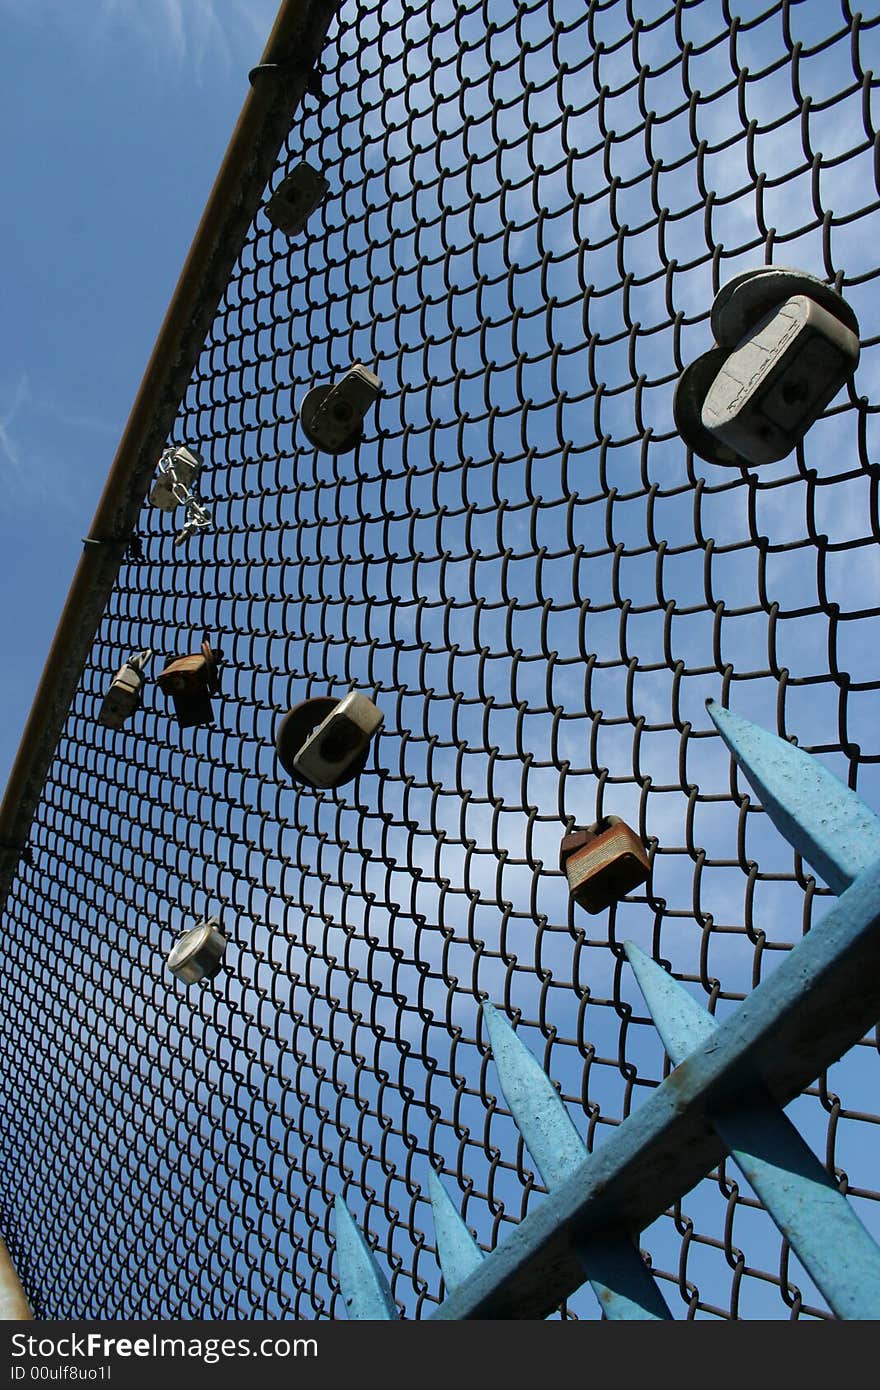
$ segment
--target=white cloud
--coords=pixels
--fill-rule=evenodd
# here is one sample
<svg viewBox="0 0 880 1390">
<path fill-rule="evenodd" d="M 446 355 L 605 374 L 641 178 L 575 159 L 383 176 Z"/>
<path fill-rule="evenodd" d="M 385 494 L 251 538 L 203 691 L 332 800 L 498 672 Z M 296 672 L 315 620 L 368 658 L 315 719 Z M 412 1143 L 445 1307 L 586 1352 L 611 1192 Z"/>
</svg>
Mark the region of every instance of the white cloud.
<svg viewBox="0 0 880 1390">
<path fill-rule="evenodd" d="M 54 24 L 69 30 L 75 43 L 100 63 L 106 60 L 108 49 L 120 42 L 137 42 L 152 65 L 159 70 L 178 70 L 187 64 L 195 81 L 200 84 L 208 76 L 208 63 L 215 67 L 219 62 L 224 69 L 258 62 L 278 10 L 277 0 L 101 0 L 91 15 L 85 18 L 81 7 L 59 7 L 54 0 L 0 0 L 0 13 L 12 14 L 17 20 L 41 26 Z"/>
</svg>

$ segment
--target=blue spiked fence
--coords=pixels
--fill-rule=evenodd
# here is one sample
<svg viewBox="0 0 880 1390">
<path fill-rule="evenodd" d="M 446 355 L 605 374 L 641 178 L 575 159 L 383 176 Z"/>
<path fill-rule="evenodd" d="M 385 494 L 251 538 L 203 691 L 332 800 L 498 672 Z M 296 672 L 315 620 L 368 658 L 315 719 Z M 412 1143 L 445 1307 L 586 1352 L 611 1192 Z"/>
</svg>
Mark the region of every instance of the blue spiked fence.
<svg viewBox="0 0 880 1390">
<path fill-rule="evenodd" d="M 487 1002 L 482 1006 L 496 1067 L 507 1104 L 550 1194 L 497 1249 L 484 1256 L 435 1173 L 427 1175 L 439 1258 L 448 1296 L 433 1316 L 439 1319 L 544 1317 L 587 1280 L 608 1319 L 668 1319 L 671 1315 L 637 1245 L 638 1235 L 728 1154 L 739 1167 L 839 1318 L 880 1319 L 880 1249 L 782 1109 L 868 1031 L 880 1016 L 880 819 L 814 757 L 710 701 L 712 720 L 773 823 L 840 899 L 726 1021 L 719 1024 L 674 978 L 630 942 L 624 950 L 674 1069 L 641 1109 L 628 1117 L 599 1149 L 589 1155 L 556 1088 L 504 1018 Z M 343 1201 L 336 1199 L 337 1269 L 349 1317 L 373 1319 L 397 1317 L 388 1281 Z"/>
</svg>

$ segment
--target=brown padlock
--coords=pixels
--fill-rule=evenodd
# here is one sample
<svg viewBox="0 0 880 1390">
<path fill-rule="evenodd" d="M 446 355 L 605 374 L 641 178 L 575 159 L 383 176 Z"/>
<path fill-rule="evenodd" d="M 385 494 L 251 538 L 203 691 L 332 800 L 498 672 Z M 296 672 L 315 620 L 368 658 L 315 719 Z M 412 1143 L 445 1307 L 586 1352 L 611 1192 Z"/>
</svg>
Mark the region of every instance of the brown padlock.
<svg viewBox="0 0 880 1390">
<path fill-rule="evenodd" d="M 646 881 L 650 874 L 650 864 L 643 842 L 628 825 L 618 817 L 610 815 L 588 828 L 574 831 L 563 838 L 560 848 L 560 865 L 568 879 L 571 898 L 592 914 L 596 915 Z"/>
<path fill-rule="evenodd" d="M 199 653 L 177 658 L 169 663 L 158 678 L 157 683 L 160 689 L 172 699 L 177 719 L 182 728 L 210 724 L 214 721 L 210 696 L 217 691 L 219 683 L 218 669 L 222 654 L 218 651 L 214 653 L 206 637 Z"/>
</svg>

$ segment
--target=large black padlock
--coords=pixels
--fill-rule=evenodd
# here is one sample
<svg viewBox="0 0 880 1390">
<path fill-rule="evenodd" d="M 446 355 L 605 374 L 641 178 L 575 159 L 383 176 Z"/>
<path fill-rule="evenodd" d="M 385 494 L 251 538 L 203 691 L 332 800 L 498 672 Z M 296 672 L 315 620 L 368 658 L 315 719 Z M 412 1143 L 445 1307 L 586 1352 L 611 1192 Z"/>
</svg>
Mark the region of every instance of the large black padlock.
<svg viewBox="0 0 880 1390">
<path fill-rule="evenodd" d="M 214 653 L 206 637 L 199 653 L 176 658 L 167 665 L 157 680 L 158 687 L 172 700 L 178 722 L 182 728 L 211 724 L 213 720 L 211 697 L 219 688 L 219 664 L 223 655 L 218 651 Z"/>
<path fill-rule="evenodd" d="M 265 205 L 266 215 L 273 226 L 290 236 L 296 235 L 303 229 L 309 217 L 326 195 L 329 185 L 321 173 L 303 160 L 281 183 Z"/>
<path fill-rule="evenodd" d="M 711 322 L 716 344 L 687 367 L 677 383 L 673 405 L 674 422 L 683 440 L 698 456 L 712 463 L 765 465 L 785 458 L 803 439 L 807 431 L 856 369 L 860 351 L 858 322 L 852 309 L 836 291 L 807 272 L 770 266 L 743 272 L 723 286 L 713 302 Z"/>
</svg>

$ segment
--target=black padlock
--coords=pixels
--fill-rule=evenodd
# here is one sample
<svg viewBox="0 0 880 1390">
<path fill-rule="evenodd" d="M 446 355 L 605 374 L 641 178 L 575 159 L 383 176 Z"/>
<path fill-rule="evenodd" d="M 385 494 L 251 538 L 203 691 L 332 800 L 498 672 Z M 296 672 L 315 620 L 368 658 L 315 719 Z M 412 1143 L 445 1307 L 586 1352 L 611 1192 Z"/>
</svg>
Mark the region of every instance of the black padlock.
<svg viewBox="0 0 880 1390">
<path fill-rule="evenodd" d="M 674 419 L 683 441 L 700 457 L 710 462 L 766 464 L 782 460 L 800 443 L 811 426 L 856 369 L 860 351 L 857 316 L 843 298 L 821 280 L 803 271 L 774 267 L 765 267 L 741 273 L 721 288 L 713 304 L 711 321 L 717 344 L 688 366 L 677 383 L 673 404 Z"/>
</svg>

